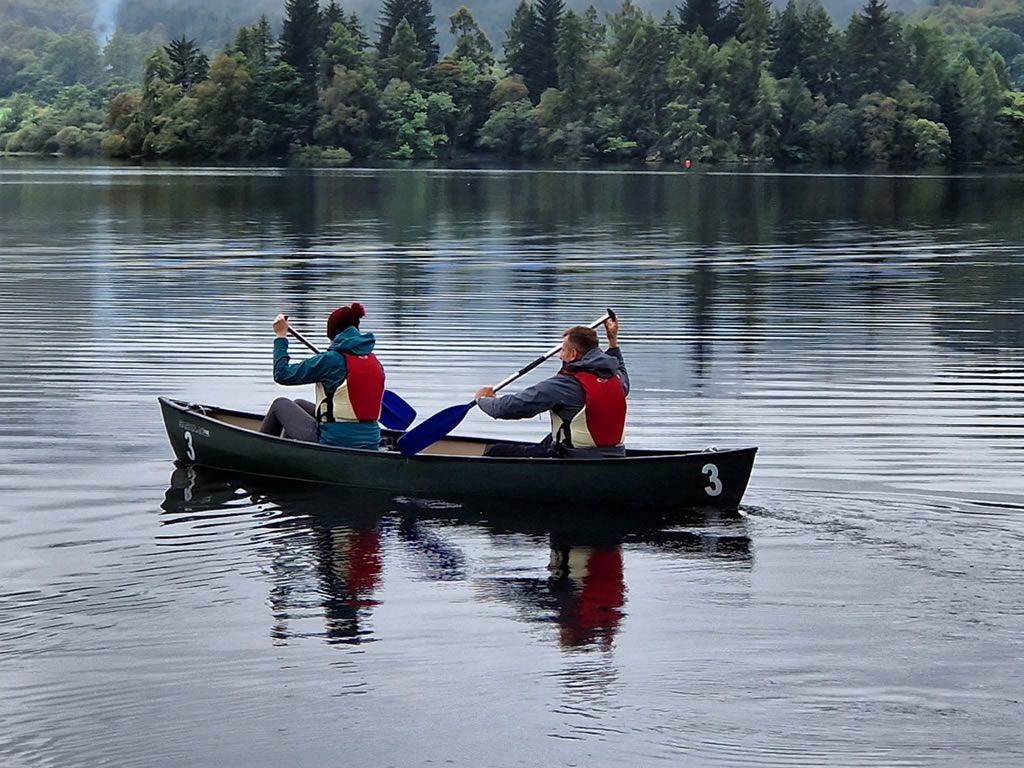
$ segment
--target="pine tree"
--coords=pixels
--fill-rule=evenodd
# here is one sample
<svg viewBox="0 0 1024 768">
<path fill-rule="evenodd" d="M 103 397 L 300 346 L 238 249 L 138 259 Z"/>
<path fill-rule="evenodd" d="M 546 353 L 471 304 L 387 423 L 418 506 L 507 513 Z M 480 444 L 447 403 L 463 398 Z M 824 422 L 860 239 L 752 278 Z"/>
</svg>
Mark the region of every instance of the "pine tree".
<svg viewBox="0 0 1024 768">
<path fill-rule="evenodd" d="M 537 0 L 536 5 L 537 22 L 536 37 L 533 54 L 535 58 L 535 67 L 533 83 L 526 82 L 532 94 L 537 97 L 549 88 L 558 87 L 557 53 L 558 31 L 565 8 L 563 0 Z"/>
<path fill-rule="evenodd" d="M 521 0 L 515 11 L 503 45 L 505 65 L 510 74 L 517 74 L 523 77 L 524 84 L 532 82 L 534 77 L 534 62 L 531 57 L 533 42 L 536 38 L 538 21 L 534 7 L 526 0 Z M 542 94 L 531 94 L 536 99 Z"/>
<path fill-rule="evenodd" d="M 772 60 L 775 52 L 771 49 L 772 27 L 772 22 L 770 10 L 770 0 L 744 0 L 742 8 L 740 23 L 737 30 L 737 39 L 751 46 L 754 70 L 759 72 L 763 64 Z"/>
<path fill-rule="evenodd" d="M 564 95 L 564 101 L 571 119 L 578 119 L 583 100 L 585 85 L 587 57 L 587 50 L 583 20 L 571 10 L 564 15 L 560 27 L 556 52 L 558 80 L 558 87 Z"/>
<path fill-rule="evenodd" d="M 939 98 L 943 121 L 949 129 L 952 153 L 957 160 L 970 161 L 978 159 L 981 153 L 981 137 L 986 107 L 981 77 L 966 58 L 961 57 L 951 68 Z"/>
<path fill-rule="evenodd" d="M 835 97 L 839 77 L 836 62 L 839 45 L 839 34 L 835 27 L 831 18 L 820 3 L 816 2 L 807 8 L 803 16 L 799 66 L 800 72 L 812 94 L 825 96 L 827 100 Z"/>
<path fill-rule="evenodd" d="M 871 92 L 890 93 L 903 77 L 906 66 L 900 23 L 891 16 L 884 0 L 869 0 L 863 11 L 853 16 L 846 32 L 846 80 L 852 99 Z"/>
<path fill-rule="evenodd" d="M 777 16 L 775 27 L 776 31 L 776 46 L 777 50 L 773 68 L 776 77 L 782 79 L 790 76 L 794 69 L 800 66 L 803 31 L 803 21 L 797 9 L 795 0 L 789 0 L 783 12 Z"/>
<path fill-rule="evenodd" d="M 280 60 L 294 68 L 311 88 L 316 86 L 318 60 L 317 49 L 320 44 L 320 18 L 317 0 L 285 0 L 285 16 L 280 41 Z"/>
<path fill-rule="evenodd" d="M 246 57 L 247 67 L 252 75 L 254 70 L 258 70 L 268 66 L 275 52 L 276 43 L 270 23 L 266 15 L 262 14 L 254 26 L 240 28 L 236 36 L 235 48 Z"/>
<path fill-rule="evenodd" d="M 722 11 L 719 0 L 686 0 L 685 4 L 677 8 L 680 24 L 680 29 L 685 33 L 692 33 L 701 28 L 708 36 L 714 33 L 721 20 Z"/>
<path fill-rule="evenodd" d="M 429 67 L 438 61 L 440 51 L 437 39 L 437 32 L 430 0 L 384 0 L 381 10 L 381 21 L 379 25 L 378 53 L 381 58 L 389 57 L 392 41 L 398 26 L 403 19 L 407 20 L 414 32 L 418 46 L 425 53 L 425 62 Z"/>
<path fill-rule="evenodd" d="M 403 18 L 397 26 L 389 46 L 389 55 L 380 61 L 380 67 L 385 83 L 393 79 L 403 80 L 413 86 L 418 85 L 424 70 L 425 55 L 418 43 L 414 29 L 408 20 Z"/>
<path fill-rule="evenodd" d="M 742 16 L 744 2 L 741 0 L 730 0 L 724 11 L 720 16 L 719 22 L 716 27 L 713 33 L 709 33 L 709 37 L 712 43 L 722 45 L 726 40 L 736 37 Z"/>
<path fill-rule="evenodd" d="M 345 23 L 346 20 L 341 6 L 334 0 L 330 0 L 329 4 L 322 10 L 320 16 L 322 25 L 326 35 L 334 24 L 339 23 Z"/>
<path fill-rule="evenodd" d="M 209 66 L 208 58 L 198 47 L 195 40 L 189 40 L 183 36 L 179 39 L 171 41 L 164 49 L 170 62 L 170 73 L 171 81 L 179 85 L 187 91 L 206 78 Z"/>
</svg>

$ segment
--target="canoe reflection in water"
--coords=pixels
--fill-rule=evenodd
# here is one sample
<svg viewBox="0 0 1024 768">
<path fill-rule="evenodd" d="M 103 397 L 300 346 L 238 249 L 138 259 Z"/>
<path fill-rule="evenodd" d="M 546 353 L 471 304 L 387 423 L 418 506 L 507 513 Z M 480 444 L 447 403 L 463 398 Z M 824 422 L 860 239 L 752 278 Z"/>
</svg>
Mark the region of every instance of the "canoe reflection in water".
<svg viewBox="0 0 1024 768">
<path fill-rule="evenodd" d="M 557 624 L 559 645 L 565 649 L 610 649 L 626 609 L 628 591 L 623 572 L 623 544 L 629 549 L 678 550 L 690 556 L 717 558 L 746 567 L 752 559 L 743 518 L 736 514 L 721 518 L 623 514 L 610 510 L 573 510 L 491 504 L 470 506 L 442 501 L 394 498 L 387 494 L 302 484 L 272 483 L 237 474 L 182 467 L 174 471 L 163 504 L 165 525 L 189 525 L 210 528 L 219 517 L 238 520 L 239 511 L 248 511 L 259 530 L 249 536 L 263 545 L 272 542 L 270 605 L 274 619 L 271 635 L 277 644 L 313 634 L 296 629 L 314 613 L 322 612 L 327 643 L 352 644 L 374 639 L 369 620 L 380 604 L 379 590 L 389 557 L 398 549 L 403 565 L 415 569 L 418 580 L 471 582 L 476 598 L 513 606 L 518 618 L 526 623 Z M 487 533 L 496 541 L 510 534 L 548 542 L 547 576 L 525 577 L 484 569 L 446 536 L 445 531 L 464 526 Z"/>
</svg>

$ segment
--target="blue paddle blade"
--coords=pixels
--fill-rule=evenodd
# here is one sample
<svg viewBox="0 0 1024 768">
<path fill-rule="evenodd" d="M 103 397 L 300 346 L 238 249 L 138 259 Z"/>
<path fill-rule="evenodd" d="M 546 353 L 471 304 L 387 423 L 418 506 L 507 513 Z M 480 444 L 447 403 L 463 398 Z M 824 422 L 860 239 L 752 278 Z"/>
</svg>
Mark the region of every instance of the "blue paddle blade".
<svg viewBox="0 0 1024 768">
<path fill-rule="evenodd" d="M 388 429 L 403 431 L 407 429 L 416 418 L 416 411 L 405 400 L 395 393 L 389 390 L 385 390 L 382 403 L 380 422 Z"/>
<path fill-rule="evenodd" d="M 465 404 L 453 406 L 436 413 L 398 439 L 397 445 L 403 456 L 410 457 L 415 455 L 447 435 L 458 426 L 472 408 L 476 406 L 476 401 Z"/>
</svg>

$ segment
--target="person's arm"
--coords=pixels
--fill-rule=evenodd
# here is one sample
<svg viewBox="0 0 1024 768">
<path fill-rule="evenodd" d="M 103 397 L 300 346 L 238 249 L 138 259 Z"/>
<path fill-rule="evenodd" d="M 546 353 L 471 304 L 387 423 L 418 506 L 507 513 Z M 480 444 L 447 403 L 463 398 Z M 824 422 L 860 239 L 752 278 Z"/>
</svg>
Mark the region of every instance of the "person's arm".
<svg viewBox="0 0 1024 768">
<path fill-rule="evenodd" d="M 628 373 L 621 350 L 618 344 L 618 320 L 609 318 L 604 324 L 605 329 L 608 340 L 608 346 L 606 353 L 616 358 L 619 364 L 619 369 L 617 374 L 622 384 L 624 391 L 628 395 L 630 387 L 630 383 Z"/>
<path fill-rule="evenodd" d="M 316 383 L 323 380 L 327 376 L 326 353 L 319 353 L 301 362 L 292 364 L 288 354 L 287 319 L 280 314 L 274 322 L 274 328 L 275 332 L 273 374 L 275 383 L 286 385 L 300 385 Z M 330 372 L 337 376 L 338 370 L 335 366 Z"/>
<path fill-rule="evenodd" d="M 492 388 L 486 387 L 478 391 L 476 399 L 481 411 L 496 419 L 514 420 L 530 418 L 548 411 L 557 406 L 577 404 L 581 406 L 582 389 L 576 381 L 568 376 L 554 376 L 517 394 L 495 397 Z"/>
<path fill-rule="evenodd" d="M 609 347 L 605 352 L 609 355 L 616 358 L 619 364 L 617 375 L 619 377 L 626 395 L 629 395 L 630 382 L 623 356 L 619 347 Z"/>
</svg>

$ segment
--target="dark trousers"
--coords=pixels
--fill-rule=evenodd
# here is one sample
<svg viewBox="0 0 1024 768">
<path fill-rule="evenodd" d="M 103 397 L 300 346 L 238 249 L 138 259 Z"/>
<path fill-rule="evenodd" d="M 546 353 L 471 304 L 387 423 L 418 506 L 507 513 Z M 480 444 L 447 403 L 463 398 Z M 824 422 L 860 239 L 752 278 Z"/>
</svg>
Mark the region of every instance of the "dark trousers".
<svg viewBox="0 0 1024 768">
<path fill-rule="evenodd" d="M 536 458 L 555 458 L 560 455 L 552 448 L 552 438 L 548 436 L 538 444 L 526 445 L 518 444 L 500 443 L 489 445 L 486 449 L 484 455 L 490 457 L 513 457 Z"/>
<path fill-rule="evenodd" d="M 294 440 L 310 442 L 318 442 L 319 438 L 316 420 L 314 416 L 315 406 L 312 402 L 305 400 L 294 400 L 287 398 L 277 398 L 272 403 L 269 410 L 260 427 L 260 432 L 276 436 L 281 435 L 283 430 L 283 436 Z"/>
</svg>

